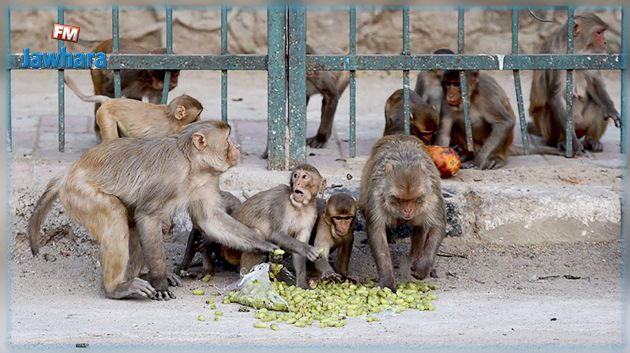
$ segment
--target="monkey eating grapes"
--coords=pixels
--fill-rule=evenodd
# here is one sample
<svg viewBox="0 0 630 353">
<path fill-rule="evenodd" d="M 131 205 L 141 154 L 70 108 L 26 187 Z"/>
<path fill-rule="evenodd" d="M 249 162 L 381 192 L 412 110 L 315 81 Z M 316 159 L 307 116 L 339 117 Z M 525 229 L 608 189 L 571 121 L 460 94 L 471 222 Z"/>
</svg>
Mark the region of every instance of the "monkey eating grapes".
<svg viewBox="0 0 630 353">
<path fill-rule="evenodd" d="M 425 151 L 423 143 L 416 136 L 396 135 L 381 137 L 373 147 L 370 156 L 363 169 L 360 188 L 359 210 L 365 218 L 367 237 L 378 272 L 380 286 L 396 291 L 396 283 L 386 231 L 387 226 L 407 223 L 413 227 L 410 252 L 411 274 L 415 279 L 425 279 L 430 273 L 439 247 L 445 235 L 446 223 L 445 201 L 442 196 L 440 178 L 435 165 Z"/>
</svg>

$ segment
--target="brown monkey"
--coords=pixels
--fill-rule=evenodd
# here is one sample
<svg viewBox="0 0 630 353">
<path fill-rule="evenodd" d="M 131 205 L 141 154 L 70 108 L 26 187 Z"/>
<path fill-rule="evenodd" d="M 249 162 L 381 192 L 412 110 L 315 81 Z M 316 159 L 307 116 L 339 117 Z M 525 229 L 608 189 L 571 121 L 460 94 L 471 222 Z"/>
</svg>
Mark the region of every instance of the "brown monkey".
<svg viewBox="0 0 630 353">
<path fill-rule="evenodd" d="M 173 98 L 168 105 L 162 105 L 147 103 L 132 99 L 122 98 L 115 99 L 104 96 L 88 96 L 79 91 L 75 83 L 66 76 L 65 82 L 72 91 L 83 101 L 101 103 L 101 107 L 96 111 L 96 132 L 103 141 L 107 141 L 121 137 L 152 138 L 163 137 L 177 133 L 185 126 L 198 120 L 204 108 L 199 101 L 189 95 L 183 95 Z"/>
<path fill-rule="evenodd" d="M 316 200 L 317 194 L 324 191 L 326 182 L 317 169 L 309 164 L 303 164 L 293 168 L 289 185 L 281 185 L 259 193 L 246 200 L 235 212 L 234 217 L 244 224 L 258 230 L 266 240 L 270 241 L 293 254 L 293 261 L 296 274 L 296 284 L 303 288 L 307 288 L 306 277 L 306 258 L 310 261 L 314 261 L 320 256 L 319 249 L 308 244 L 311 233 L 317 218 L 317 207 Z M 262 261 L 262 256 L 256 253 L 248 252 L 241 255 L 241 272 L 247 272 L 255 265 Z"/>
<path fill-rule="evenodd" d="M 160 103 L 164 86 L 165 70 L 120 70 L 121 88 L 121 92 L 122 96 L 130 99 L 141 100 L 146 96 L 149 102 L 157 104 Z M 109 97 L 115 97 L 113 70 L 91 69 L 90 72 L 92 79 L 95 95 L 103 95 Z M 151 50 L 137 44 L 134 40 L 119 38 L 119 53 L 124 54 L 166 54 L 166 48 L 159 48 Z M 113 49 L 113 39 L 108 39 L 96 45 L 92 52 L 97 52 L 112 53 Z M 169 92 L 177 87 L 178 82 L 179 70 L 171 70 L 171 75 L 169 85 Z M 95 115 L 100 105 L 100 102 L 95 105 Z M 95 130 L 98 131 L 98 127 L 95 122 Z"/>
<path fill-rule="evenodd" d="M 436 107 L 428 104 L 423 101 L 418 94 L 413 91 L 409 91 L 410 103 L 410 133 L 418 137 L 426 144 L 432 144 L 433 133 L 437 131 L 439 124 L 439 115 Z M 404 134 L 404 113 L 403 90 L 400 89 L 396 91 L 387 99 L 384 110 L 385 118 L 385 128 L 382 136 L 397 134 Z"/>
<path fill-rule="evenodd" d="M 166 270 L 166 255 L 160 229 L 161 221 L 170 220 L 175 212 L 187 206 L 193 222 L 211 239 L 234 248 L 249 251 L 273 251 L 277 246 L 262 239 L 257 232 L 230 218 L 220 206 L 219 179 L 222 173 L 238 163 L 241 154 L 230 138 L 230 126 L 213 120 L 190 124 L 176 136 L 154 139 L 121 138 L 103 143 L 91 149 L 72 165 L 66 174 L 52 179 L 36 205 L 28 227 L 32 253 L 37 255 L 40 244 L 40 228 L 57 195 L 70 218 L 86 228 L 100 243 L 102 276 L 105 293 L 109 298 L 146 297 L 161 300 L 174 299 L 174 294 L 168 289 L 169 284 L 179 284 L 179 278 Z M 149 270 L 147 281 L 138 277 L 145 261 Z"/>
<path fill-rule="evenodd" d="M 307 71 L 306 84 L 306 105 L 312 96 L 318 94 L 322 95 L 320 126 L 316 135 L 306 139 L 306 145 L 315 148 L 324 148 L 326 145 L 332 133 L 333 122 L 339 99 L 348 85 L 350 74 L 346 71 Z M 310 55 L 318 52 L 329 52 L 330 50 L 324 46 L 320 47 L 317 52 L 310 46 L 306 45 L 306 54 Z M 268 145 L 261 157 L 265 159 L 268 157 Z"/>
<path fill-rule="evenodd" d="M 474 151 L 474 157 L 472 161 L 462 164 L 462 168 L 476 167 L 480 169 L 494 169 L 503 167 L 507 160 L 507 154 L 513 139 L 513 130 L 516 118 L 506 93 L 493 77 L 478 71 L 466 71 L 469 108 L 469 116 L 471 120 Z M 442 104 L 439 130 L 435 144 L 444 147 L 448 147 L 451 141 L 463 149 L 467 149 L 463 105 L 463 101 L 461 92 L 459 71 L 446 71 L 443 75 L 442 82 L 444 93 Z"/>
<path fill-rule="evenodd" d="M 574 154 L 581 155 L 585 148 L 594 152 L 604 151 L 600 140 L 608 125 L 608 118 L 612 119 L 618 128 L 620 124 L 620 115 L 615 108 L 612 100 L 606 90 L 604 81 L 598 71 L 574 70 L 573 109 L 574 130 L 572 134 L 572 142 Z M 533 75 L 529 111 L 534 123 L 528 126 L 528 132 L 544 137 L 545 143 L 561 150 L 565 150 L 566 112 L 566 71 L 560 70 L 536 70 Z M 605 32 L 608 28 L 607 24 L 595 14 L 589 13 L 575 16 L 573 29 L 574 37 L 574 53 L 579 54 L 604 53 L 606 48 Z M 539 52 L 565 54 L 567 49 L 566 24 L 543 41 Z M 584 143 L 579 141 L 584 136 Z"/>
<path fill-rule="evenodd" d="M 443 70 L 436 70 L 422 71 L 418 73 L 415 87 L 415 91 L 425 103 L 436 107 L 439 116 L 443 92 L 441 81 Z M 438 49 L 432 54 L 454 54 L 454 52 L 449 49 Z"/>
<path fill-rule="evenodd" d="M 396 135 L 384 136 L 373 146 L 370 157 L 363 168 L 360 189 L 359 209 L 365 218 L 368 241 L 378 270 L 379 286 L 397 290 L 386 232 L 387 226 L 405 223 L 413 225 L 413 234 L 411 240 L 410 259 L 412 276 L 418 279 L 424 279 L 429 275 L 438 249 L 445 235 L 446 223 L 446 215 L 445 202 L 442 195 L 439 174 L 433 162 L 424 149 L 423 143 L 416 136 Z"/>
<path fill-rule="evenodd" d="M 222 257 L 223 251 L 220 244 L 211 241 L 203 235 L 202 231 L 194 225 L 189 235 L 183 259 L 175 273 L 183 276 L 200 278 L 206 275 L 213 275 L 214 271 L 213 256 Z M 241 205 L 241 201 L 236 197 L 230 193 L 225 191 L 221 191 L 221 207 L 223 207 L 228 215 L 233 215 L 234 211 Z M 202 260 L 202 265 L 200 269 L 198 266 L 191 266 L 191 263 L 196 253 L 200 253 Z"/>
<path fill-rule="evenodd" d="M 356 224 L 356 203 L 353 197 L 345 193 L 335 193 L 326 201 L 325 206 L 314 230 L 314 246 L 319 249 L 323 249 L 321 257 L 314 262 L 315 266 L 320 273 L 321 279 L 332 278 L 338 280 L 347 277 L 350 258 L 352 254 L 354 229 Z M 329 263 L 328 258 L 330 253 L 336 249 L 339 249 L 336 267 L 336 272 Z"/>
<path fill-rule="evenodd" d="M 307 85 L 306 89 L 307 93 L 306 104 L 308 104 L 310 97 L 318 93 L 322 95 L 322 101 L 320 126 L 316 135 L 307 139 L 306 144 L 313 148 L 324 148 L 326 145 L 332 133 L 333 122 L 339 99 L 349 83 L 349 72 L 345 71 L 309 71 L 307 74 Z M 318 52 L 328 52 L 327 48 L 321 46 L 316 52 L 312 47 L 307 45 L 306 54 L 315 54 Z"/>
</svg>

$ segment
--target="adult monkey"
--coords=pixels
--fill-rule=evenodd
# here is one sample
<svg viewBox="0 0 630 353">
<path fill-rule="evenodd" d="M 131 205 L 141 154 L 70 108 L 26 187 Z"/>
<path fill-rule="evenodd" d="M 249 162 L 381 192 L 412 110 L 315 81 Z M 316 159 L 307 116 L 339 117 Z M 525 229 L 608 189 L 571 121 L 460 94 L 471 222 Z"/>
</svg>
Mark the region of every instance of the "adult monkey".
<svg viewBox="0 0 630 353">
<path fill-rule="evenodd" d="M 175 136 L 156 139 L 123 138 L 105 142 L 91 149 L 72 165 L 66 174 L 52 179 L 36 205 L 28 226 L 31 249 L 36 256 L 40 245 L 40 228 L 57 195 L 70 218 L 86 228 L 100 245 L 102 276 L 105 293 L 110 298 L 145 297 L 160 300 L 167 300 L 175 297 L 167 286 L 180 284 L 178 277 L 167 272 L 165 248 L 161 236 L 160 223 L 171 219 L 176 211 L 188 207 L 192 220 L 209 238 L 236 249 L 251 251 L 257 250 L 272 251 L 277 247 L 258 236 L 256 232 L 233 219 L 222 209 L 219 182 L 221 174 L 238 163 L 240 152 L 230 139 L 230 127 L 225 123 L 214 121 L 192 123 Z M 138 277 L 145 261 L 149 270 L 147 281 Z"/>
<path fill-rule="evenodd" d="M 480 169 L 494 169 L 503 167 L 506 163 L 508 152 L 512 143 L 516 118 L 506 93 L 493 77 L 487 74 L 476 71 L 467 71 L 466 76 L 469 105 L 469 116 L 472 127 L 473 151 L 474 158 L 461 166 L 465 168 L 476 167 Z M 435 144 L 444 147 L 448 147 L 451 141 L 463 149 L 467 147 L 463 109 L 463 101 L 459 71 L 445 71 L 442 77 L 442 83 L 444 91 L 439 129 Z"/>
<path fill-rule="evenodd" d="M 380 138 L 373 147 L 370 157 L 363 168 L 360 188 L 359 209 L 365 218 L 367 237 L 378 272 L 380 286 L 396 291 L 396 282 L 386 232 L 387 226 L 407 223 L 413 226 L 410 251 L 411 275 L 418 279 L 424 279 L 430 274 L 438 249 L 446 233 L 446 213 L 445 202 L 442 194 L 439 174 L 433 162 L 424 149 L 424 145 L 416 136 L 390 135 Z"/>
<path fill-rule="evenodd" d="M 145 95 L 150 103 L 159 104 L 161 100 L 166 70 L 155 70 L 143 69 L 141 70 L 120 70 L 121 88 L 121 95 L 124 97 L 137 100 L 142 100 Z M 115 98 L 113 70 L 91 69 L 90 72 L 92 79 L 94 90 L 94 95 L 102 95 Z M 159 48 L 151 50 L 138 44 L 134 40 L 121 38 L 119 40 L 119 53 L 130 54 L 128 53 L 141 54 L 166 54 L 166 48 Z M 109 39 L 99 43 L 94 47 L 93 52 L 113 53 L 113 39 Z M 171 70 L 171 75 L 169 83 L 169 92 L 177 87 L 179 70 Z M 100 103 L 96 103 L 94 111 L 95 115 L 100 105 Z M 99 129 L 95 121 L 95 132 Z"/>
<path fill-rule="evenodd" d="M 339 99 L 345 90 L 349 83 L 349 72 L 345 71 L 307 71 L 306 84 L 306 105 L 312 96 L 318 94 L 322 95 L 321 113 L 320 124 L 316 135 L 306 139 L 306 145 L 312 148 L 324 148 L 326 145 L 332 133 L 332 127 Z M 319 53 L 331 51 L 324 46 L 319 47 L 316 52 L 310 45 L 306 45 L 306 55 Z M 268 158 L 268 145 L 261 156 L 264 159 Z"/>
<path fill-rule="evenodd" d="M 581 155 L 585 149 L 595 152 L 604 151 L 600 140 L 608 125 L 608 118 L 612 119 L 618 128 L 620 124 L 620 116 L 606 90 L 604 82 L 598 71 L 574 70 L 573 107 L 574 130 L 572 132 L 572 142 L 574 154 Z M 533 134 L 541 136 L 548 145 L 564 150 L 566 139 L 565 135 L 567 122 L 566 111 L 566 70 L 536 70 L 533 75 L 529 112 L 534 122 L 528 125 L 528 131 Z M 596 14 L 588 13 L 575 16 L 573 29 L 574 37 L 574 53 L 579 54 L 604 53 L 607 45 L 604 35 L 609 26 Z M 554 32 L 542 42 L 539 53 L 565 54 L 567 49 L 566 25 Z M 584 136 L 584 145 L 579 141 Z"/>
</svg>

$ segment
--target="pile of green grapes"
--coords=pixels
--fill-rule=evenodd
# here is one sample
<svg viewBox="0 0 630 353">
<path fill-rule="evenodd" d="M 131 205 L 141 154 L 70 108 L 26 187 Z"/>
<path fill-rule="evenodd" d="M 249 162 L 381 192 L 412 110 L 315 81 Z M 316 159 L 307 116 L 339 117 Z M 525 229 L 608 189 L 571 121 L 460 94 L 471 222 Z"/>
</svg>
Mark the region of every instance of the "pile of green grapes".
<svg viewBox="0 0 630 353">
<path fill-rule="evenodd" d="M 346 318 L 366 316 L 368 322 L 380 321 L 376 314 L 389 310 L 399 314 L 407 309 L 424 310 L 435 310 L 434 302 L 436 295 L 431 291 L 436 288 L 430 284 L 409 282 L 399 284 L 395 293 L 388 288 L 380 288 L 371 280 L 364 284 L 355 284 L 348 281 L 337 283 L 330 281 L 320 282 L 315 289 L 306 290 L 280 281 L 272 280 L 272 286 L 289 305 L 279 304 L 275 307 L 264 302 L 264 295 L 258 296 L 259 303 L 251 299 L 246 303 L 242 294 L 237 291 L 228 293 L 222 303 L 239 303 L 257 308 L 256 319 L 261 320 L 253 325 L 257 328 L 270 328 L 278 331 L 278 326 L 273 322 L 290 324 L 299 327 L 312 326 L 317 320 L 320 328 L 331 327 L 344 327 L 347 322 Z M 256 287 L 256 282 L 251 285 Z"/>
</svg>

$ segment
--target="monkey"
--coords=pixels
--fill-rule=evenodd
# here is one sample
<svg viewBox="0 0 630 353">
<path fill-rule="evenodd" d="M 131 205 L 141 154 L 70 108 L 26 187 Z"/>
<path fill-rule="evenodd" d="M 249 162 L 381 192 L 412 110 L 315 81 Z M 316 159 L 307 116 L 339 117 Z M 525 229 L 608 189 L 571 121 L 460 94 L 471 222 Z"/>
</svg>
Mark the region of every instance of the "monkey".
<svg viewBox="0 0 630 353">
<path fill-rule="evenodd" d="M 475 70 L 466 72 L 469 107 L 469 116 L 471 120 L 473 143 L 473 155 L 466 154 L 461 168 L 497 169 L 506 165 L 508 152 L 513 140 L 516 118 L 506 93 L 493 77 Z M 459 71 L 445 71 L 442 78 L 443 94 L 440 122 L 435 144 L 446 148 L 452 142 L 464 150 L 467 148 L 464 117 L 463 112 L 463 101 L 461 92 Z M 464 161 L 470 157 L 472 160 Z"/>
<path fill-rule="evenodd" d="M 202 104 L 196 99 L 188 95 L 181 95 L 172 99 L 170 103 L 166 105 L 147 103 L 132 99 L 122 98 L 112 98 L 100 95 L 96 96 L 89 96 L 82 93 L 70 78 L 65 77 L 64 81 L 73 92 L 82 100 L 86 102 L 93 102 L 102 104 L 96 113 L 96 123 L 99 128 L 96 132 L 102 142 L 121 137 L 152 138 L 167 136 L 178 132 L 185 126 L 198 120 L 203 110 Z"/>
<path fill-rule="evenodd" d="M 28 232 L 32 254 L 37 256 L 40 245 L 40 229 L 54 201 L 58 196 L 67 214 L 73 221 L 86 228 L 100 245 L 102 278 L 105 295 L 109 298 L 150 298 L 156 300 L 168 300 L 175 297 L 168 285 L 180 285 L 180 278 L 166 270 L 166 254 L 160 230 L 161 221 L 170 220 L 177 210 L 187 209 L 194 224 L 213 240 L 236 249 L 251 251 L 274 251 L 277 246 L 263 239 L 257 232 L 230 217 L 221 206 L 219 179 L 223 172 L 239 163 L 240 151 L 230 138 L 230 125 L 219 121 L 203 121 L 191 124 L 174 136 L 152 139 L 121 138 L 102 143 L 89 150 L 63 174 L 52 179 L 37 203 L 28 224 Z M 138 276 L 145 262 L 149 270 L 146 280 Z"/>
<path fill-rule="evenodd" d="M 122 96 L 130 99 L 141 100 L 146 96 L 150 103 L 159 104 L 161 100 L 165 76 L 165 70 L 145 70 L 120 70 L 121 92 Z M 94 95 L 103 95 L 109 97 L 115 97 L 114 84 L 113 70 L 92 69 L 90 70 L 94 91 Z M 164 54 L 167 52 L 165 48 L 159 48 L 151 50 L 136 43 L 136 41 L 129 39 L 119 38 L 119 53 L 126 54 Z M 109 39 L 99 43 L 94 47 L 93 52 L 113 53 L 113 39 Z M 179 70 L 167 70 L 171 72 L 169 84 L 169 92 L 177 87 L 179 74 Z M 94 111 L 96 116 L 100 103 L 96 102 Z M 98 133 L 98 127 L 95 122 L 94 128 Z"/>
<path fill-rule="evenodd" d="M 438 112 L 438 116 L 440 114 L 441 104 L 443 93 L 441 82 L 441 78 L 444 70 L 437 69 L 437 70 L 422 71 L 418 73 L 415 87 L 415 91 L 421 98 L 424 102 L 432 106 L 435 106 Z M 449 49 L 442 49 L 435 50 L 433 54 L 454 54 L 454 52 Z"/>
<path fill-rule="evenodd" d="M 307 106 L 312 96 L 318 94 L 322 95 L 320 123 L 317 134 L 306 139 L 306 145 L 312 148 L 324 148 L 332 134 L 333 123 L 339 99 L 349 84 L 350 73 L 346 71 L 307 71 L 306 78 L 306 104 Z M 320 52 L 326 52 L 331 50 L 322 45 L 317 52 L 310 45 L 306 45 L 306 54 L 311 55 Z M 260 158 L 268 159 L 268 144 Z"/>
<path fill-rule="evenodd" d="M 574 155 L 582 155 L 585 149 L 594 152 L 603 152 L 603 146 L 600 140 L 608 125 L 608 118 L 612 119 L 616 127 L 620 127 L 620 115 L 616 109 L 606 89 L 604 81 L 598 71 L 580 70 L 574 70 L 573 103 L 573 111 L 574 129 L 572 133 L 572 143 Z M 535 135 L 542 136 L 546 144 L 564 151 L 566 140 L 565 136 L 567 120 L 566 115 L 566 70 L 535 70 L 533 75 L 531 91 L 529 112 L 533 122 L 528 125 L 528 132 Z M 592 13 L 574 16 L 574 53 L 579 54 L 604 53 L 607 45 L 604 34 L 609 27 L 601 18 Z M 545 38 L 538 52 L 565 54 L 567 49 L 566 24 Z M 579 140 L 584 137 L 584 144 Z"/>
<path fill-rule="evenodd" d="M 325 191 L 326 181 L 314 166 L 307 164 L 301 164 L 292 169 L 289 185 L 280 185 L 257 194 L 248 199 L 238 208 L 234 214 L 235 219 L 250 227 L 257 229 L 265 239 L 292 253 L 294 266 L 296 274 L 296 284 L 302 288 L 307 288 L 305 258 L 314 262 L 320 255 L 319 249 L 308 244 L 311 233 L 317 218 L 317 194 Z M 258 253 L 244 252 L 241 257 L 241 273 L 246 273 L 254 266 L 262 261 L 262 256 Z"/>
<path fill-rule="evenodd" d="M 378 140 L 373 147 L 369 158 L 364 166 L 360 183 L 359 210 L 364 217 L 368 241 L 378 272 L 380 286 L 396 291 L 396 284 L 386 232 L 387 226 L 407 223 L 414 227 L 409 255 L 411 275 L 417 279 L 424 279 L 430 274 L 437 252 L 445 235 L 446 225 L 446 213 L 445 202 L 442 194 L 439 174 L 433 162 L 424 149 L 424 144 L 417 137 L 409 135 L 388 135 Z"/>
<path fill-rule="evenodd" d="M 346 193 L 335 193 L 327 200 L 311 236 L 314 246 L 319 249 L 323 249 L 320 258 L 314 262 L 315 268 L 319 271 L 321 280 L 331 278 L 338 281 L 348 277 L 348 268 L 353 246 L 354 235 L 354 231 L 356 224 L 356 202 L 353 197 Z M 338 248 L 339 250 L 336 267 L 334 270 L 328 260 L 329 254 Z"/>
<path fill-rule="evenodd" d="M 232 251 L 238 251 L 224 248 L 218 243 L 209 241 L 203 234 L 201 230 L 194 226 L 189 234 L 184 256 L 176 271 L 176 273 L 183 277 L 183 276 L 200 278 L 206 275 L 214 275 L 214 269 L 213 256 L 227 258 L 228 262 L 231 262 L 231 256 L 225 256 L 226 251 L 230 255 Z M 224 191 L 220 191 L 222 203 L 221 206 L 224 208 L 226 213 L 231 216 L 237 208 L 241 205 L 241 201 L 231 193 Z M 202 260 L 202 265 L 200 270 L 198 266 L 191 266 L 192 261 L 196 253 L 200 253 Z M 240 253 L 237 253 L 237 257 L 240 261 Z M 239 263 L 233 263 L 234 266 Z M 195 267 L 195 269 L 190 268 Z"/>
<path fill-rule="evenodd" d="M 415 91 L 409 91 L 410 105 L 410 132 L 421 139 L 426 144 L 432 144 L 433 133 L 437 131 L 439 124 L 439 115 L 436 107 L 425 103 Z M 399 89 L 392 94 L 386 101 L 384 110 L 385 118 L 385 126 L 383 136 L 404 133 L 404 125 L 403 90 Z"/>
</svg>

